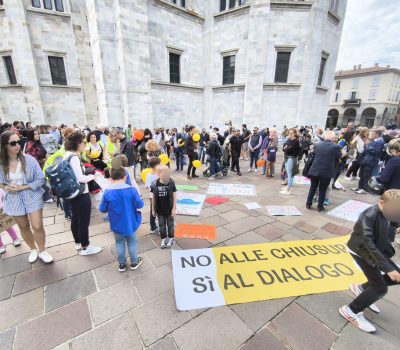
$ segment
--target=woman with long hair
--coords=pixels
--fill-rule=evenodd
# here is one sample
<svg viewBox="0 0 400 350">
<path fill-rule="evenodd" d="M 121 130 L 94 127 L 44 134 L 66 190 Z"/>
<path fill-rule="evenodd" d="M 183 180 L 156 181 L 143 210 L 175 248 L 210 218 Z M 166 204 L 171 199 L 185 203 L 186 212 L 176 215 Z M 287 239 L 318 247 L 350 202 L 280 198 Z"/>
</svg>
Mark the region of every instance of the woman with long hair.
<svg viewBox="0 0 400 350">
<path fill-rule="evenodd" d="M 106 151 L 104 146 L 100 139 L 99 135 L 95 131 L 91 131 L 87 136 L 86 141 L 87 141 L 86 148 L 86 157 L 95 168 L 102 170 L 106 167 Z"/>
<path fill-rule="evenodd" d="M 288 137 L 283 146 L 283 148 L 285 159 L 285 166 L 288 178 L 287 186 L 280 191 L 280 194 L 290 195 L 292 192 L 293 182 L 296 170 L 294 169 L 298 169 L 298 159 L 301 152 L 301 148 L 299 140 L 299 133 L 297 129 L 291 128 L 288 132 Z"/>
<path fill-rule="evenodd" d="M 42 196 L 44 192 L 43 187 L 45 183 L 44 176 L 38 163 L 32 156 L 23 154 L 20 145 L 20 140 L 19 136 L 16 132 L 6 131 L 0 137 L 0 187 L 5 191 L 4 202 L 4 213 L 13 217 L 20 229 L 23 238 L 31 250 L 28 260 L 31 264 L 39 258 L 45 263 L 49 263 L 54 260 L 45 249 L 45 233 L 43 225 L 43 217 L 42 213 L 44 204 Z"/>
<path fill-rule="evenodd" d="M 46 150 L 41 143 L 40 139 L 40 135 L 38 131 L 33 129 L 31 129 L 27 131 L 27 140 L 25 149 L 25 153 L 30 155 L 35 158 L 38 162 L 41 168 L 43 169 L 47 156 L 47 152 Z"/>
</svg>

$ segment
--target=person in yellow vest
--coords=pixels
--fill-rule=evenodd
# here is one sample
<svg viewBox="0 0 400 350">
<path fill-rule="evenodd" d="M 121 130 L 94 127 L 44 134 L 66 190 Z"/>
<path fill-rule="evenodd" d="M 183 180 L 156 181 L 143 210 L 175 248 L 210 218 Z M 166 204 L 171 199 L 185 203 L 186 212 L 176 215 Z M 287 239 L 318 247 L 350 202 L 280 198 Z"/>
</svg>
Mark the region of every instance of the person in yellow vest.
<svg viewBox="0 0 400 350">
<path fill-rule="evenodd" d="M 117 131 L 113 129 L 110 133 L 109 135 L 107 144 L 106 149 L 106 155 L 107 163 L 109 166 L 112 158 L 120 153 L 120 146 L 119 141 L 117 137 Z"/>
<path fill-rule="evenodd" d="M 103 144 L 100 140 L 97 134 L 92 130 L 87 136 L 87 142 L 85 151 L 86 159 L 96 168 L 102 170 L 106 167 L 106 152 L 105 148 Z"/>
</svg>

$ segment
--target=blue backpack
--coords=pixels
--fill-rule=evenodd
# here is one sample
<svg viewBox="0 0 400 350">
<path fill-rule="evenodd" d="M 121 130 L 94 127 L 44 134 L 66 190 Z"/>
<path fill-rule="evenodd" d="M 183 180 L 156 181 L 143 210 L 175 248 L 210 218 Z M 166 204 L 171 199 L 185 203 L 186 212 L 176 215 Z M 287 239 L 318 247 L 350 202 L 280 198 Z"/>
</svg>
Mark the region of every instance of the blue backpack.
<svg viewBox="0 0 400 350">
<path fill-rule="evenodd" d="M 77 180 L 75 174 L 70 165 L 70 161 L 73 156 L 72 155 L 66 159 L 67 160 L 62 159 L 54 165 L 49 167 L 45 171 L 50 183 L 51 188 L 57 197 L 65 199 L 72 199 L 83 193 L 84 189 L 84 184 L 80 184 Z"/>
</svg>

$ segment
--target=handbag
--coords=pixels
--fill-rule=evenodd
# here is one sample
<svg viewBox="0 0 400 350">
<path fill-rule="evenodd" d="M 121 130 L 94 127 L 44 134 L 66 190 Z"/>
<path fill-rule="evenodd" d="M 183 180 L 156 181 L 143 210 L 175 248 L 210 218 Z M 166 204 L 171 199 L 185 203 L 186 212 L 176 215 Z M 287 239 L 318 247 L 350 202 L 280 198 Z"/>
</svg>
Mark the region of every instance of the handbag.
<svg viewBox="0 0 400 350">
<path fill-rule="evenodd" d="M 302 176 L 309 178 L 309 172 L 313 163 L 313 162 L 315 158 L 315 154 L 313 151 L 309 156 L 305 165 L 302 172 Z"/>
</svg>

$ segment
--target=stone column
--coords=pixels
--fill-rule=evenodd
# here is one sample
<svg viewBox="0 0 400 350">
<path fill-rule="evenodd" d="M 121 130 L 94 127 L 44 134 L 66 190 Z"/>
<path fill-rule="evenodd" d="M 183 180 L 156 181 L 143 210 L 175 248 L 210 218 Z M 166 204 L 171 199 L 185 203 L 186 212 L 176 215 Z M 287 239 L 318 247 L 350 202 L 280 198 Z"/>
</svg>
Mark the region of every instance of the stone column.
<svg viewBox="0 0 400 350">
<path fill-rule="evenodd" d="M 244 94 L 244 118 L 243 122 L 247 124 L 249 128 L 256 126 L 263 127 L 262 107 L 263 92 L 264 74 L 267 51 L 267 45 L 268 31 L 270 12 L 270 0 L 250 0 L 249 20 L 248 41 L 246 69 L 246 84 Z"/>
<path fill-rule="evenodd" d="M 41 124 L 45 123 L 43 108 L 41 98 L 39 82 L 31 40 L 29 33 L 29 28 L 27 20 L 23 1 L 6 1 L 6 15 L 9 22 L 12 35 L 10 39 L 14 44 L 13 48 L 13 59 L 18 81 L 22 85 L 26 109 L 26 116 L 20 116 L 21 121 L 25 119 L 37 124 Z"/>
<path fill-rule="evenodd" d="M 203 41 L 203 58 L 204 80 L 204 115 L 200 125 L 208 129 L 209 125 L 213 125 L 213 96 L 212 83 L 213 77 L 212 73 L 213 67 L 213 58 L 212 47 L 214 32 L 213 1 L 205 1 L 204 5 L 205 9 L 205 14 Z"/>
</svg>

